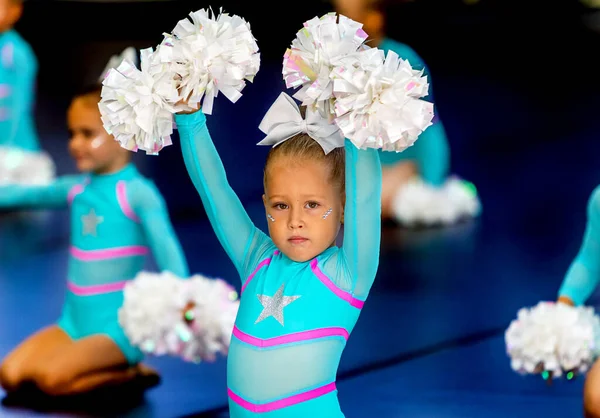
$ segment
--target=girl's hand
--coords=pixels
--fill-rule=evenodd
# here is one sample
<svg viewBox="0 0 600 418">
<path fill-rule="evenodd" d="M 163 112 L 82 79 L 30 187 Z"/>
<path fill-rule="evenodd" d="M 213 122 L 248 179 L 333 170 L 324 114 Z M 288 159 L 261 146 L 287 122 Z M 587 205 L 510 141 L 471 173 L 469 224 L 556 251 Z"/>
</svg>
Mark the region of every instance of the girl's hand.
<svg viewBox="0 0 600 418">
<path fill-rule="evenodd" d="M 195 303 L 191 302 L 188 302 L 186 306 L 183 308 L 182 313 L 183 318 L 185 323 L 189 325 L 194 321 L 194 314 L 193 310 L 195 307 Z"/>
<path fill-rule="evenodd" d="M 201 107 L 199 103 L 197 104 L 198 108 L 196 109 L 187 110 L 183 110 L 176 113 L 178 114 L 192 114 L 200 110 Z M 176 103 L 176 106 L 184 105 L 190 107 L 187 102 L 189 98 L 188 96 L 188 99 L 183 99 Z"/>
<path fill-rule="evenodd" d="M 563 303 L 571 306 L 575 306 L 574 302 L 568 297 L 566 296 L 560 296 L 557 301 L 559 303 Z"/>
</svg>

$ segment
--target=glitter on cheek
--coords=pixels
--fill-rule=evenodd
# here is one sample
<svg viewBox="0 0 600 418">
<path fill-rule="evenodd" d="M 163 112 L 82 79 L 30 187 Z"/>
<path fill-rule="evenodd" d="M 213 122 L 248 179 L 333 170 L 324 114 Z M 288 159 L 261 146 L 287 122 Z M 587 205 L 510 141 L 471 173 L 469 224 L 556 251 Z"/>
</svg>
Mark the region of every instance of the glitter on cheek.
<svg viewBox="0 0 600 418">
<path fill-rule="evenodd" d="M 324 219 L 326 219 L 332 212 L 332 208 L 331 208 L 329 209 L 328 209 L 322 217 Z"/>
<path fill-rule="evenodd" d="M 270 214 L 267 214 L 267 218 L 272 222 L 276 222 L 275 221 L 274 217 Z"/>
<path fill-rule="evenodd" d="M 93 140 L 92 139 L 91 146 L 92 148 L 96 149 L 103 145 L 106 139 L 101 137 L 98 137 Z"/>
</svg>

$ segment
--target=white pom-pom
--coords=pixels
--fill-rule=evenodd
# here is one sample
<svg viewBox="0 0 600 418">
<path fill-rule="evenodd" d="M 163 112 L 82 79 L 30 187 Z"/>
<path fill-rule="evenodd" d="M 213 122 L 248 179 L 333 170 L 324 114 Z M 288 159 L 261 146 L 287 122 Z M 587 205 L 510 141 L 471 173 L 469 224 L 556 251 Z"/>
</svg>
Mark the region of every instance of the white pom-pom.
<svg viewBox="0 0 600 418">
<path fill-rule="evenodd" d="M 368 48 L 364 43 L 368 36 L 362 29 L 362 25 L 340 14 L 338 23 L 336 13 L 328 13 L 320 18 L 316 17 L 304 23 L 304 28 L 297 32 L 296 37 L 285 54 L 283 64 L 283 76 L 287 88 L 301 88 L 292 96 L 303 103 L 302 104 L 318 110 L 324 118 L 332 119 L 334 115 L 333 108 L 334 97 L 333 92 L 333 84 L 330 77 L 332 69 L 336 66 L 354 67 L 360 59 L 359 52 Z"/>
<path fill-rule="evenodd" d="M 197 109 L 201 101 L 203 113 L 211 114 L 214 100 L 221 91 L 233 104 L 239 99 L 247 80 L 252 82 L 260 67 L 260 57 L 257 44 L 250 30 L 250 25 L 242 18 L 235 15 L 231 16 L 221 12 L 216 18 L 212 11 L 202 9 L 190 14 L 191 21 L 187 18 L 179 21 L 173 31 L 175 55 L 174 59 L 176 71 L 180 77 L 180 96 L 185 99 L 190 109 Z"/>
<path fill-rule="evenodd" d="M 407 226 L 419 226 L 450 225 L 461 220 L 478 216 L 481 211 L 481 205 L 475 187 L 470 183 L 452 176 L 440 187 L 434 187 L 426 183 L 420 178 L 413 179 L 399 188 L 392 202 L 392 209 L 396 220 L 400 223 Z"/>
<path fill-rule="evenodd" d="M 0 185 L 11 185 L 11 184 L 27 186 L 32 185 L 46 185 L 50 183 L 54 180 L 56 174 L 55 165 L 50 155 L 44 152 L 37 152 L 29 151 L 14 147 L 10 147 L 0 146 Z"/>
<path fill-rule="evenodd" d="M 600 332 L 600 319 L 591 307 L 575 307 L 562 303 L 541 302 L 533 308 L 519 310 L 517 319 L 512 321 L 505 334 L 506 349 L 511 361 L 511 366 L 516 372 L 534 374 L 541 373 L 546 377 L 559 377 L 565 374 L 569 377 L 586 372 L 599 354 Z"/>
<path fill-rule="evenodd" d="M 214 360 L 217 353 L 227 354 L 235 321 L 239 306 L 239 302 L 236 291 L 228 283 L 221 279 L 208 279 L 199 275 L 195 275 L 184 282 L 192 307 L 188 310 L 187 317 L 193 337 L 185 347 L 185 358 L 196 359 Z"/>
<path fill-rule="evenodd" d="M 137 69 L 131 62 L 125 60 L 115 69 L 111 69 L 104 80 L 99 107 L 105 129 L 125 148 L 132 151 L 143 150 L 150 154 L 156 154 L 165 146 L 171 145 L 171 135 L 173 131 L 173 114 L 176 110 L 170 103 L 178 102 L 177 77 L 171 68 L 172 56 L 173 51 L 167 40 L 154 51 L 150 48 L 141 51 L 141 70 Z"/>
<path fill-rule="evenodd" d="M 235 290 L 221 279 L 210 279 L 197 275 L 185 280 L 165 271 L 161 274 L 142 272 L 124 288 L 124 303 L 119 312 L 119 321 L 132 345 L 139 347 L 142 351 L 154 355 L 168 355 L 180 357 L 187 361 L 213 361 L 218 353 L 226 354 L 229 344 L 239 304 Z"/>
<path fill-rule="evenodd" d="M 394 51 L 389 51 L 383 64 L 374 68 L 338 66 L 331 71 L 334 84 L 336 122 L 344 134 L 349 139 L 359 148 L 375 148 L 390 151 L 400 152 L 413 145 L 421 133 L 433 123 L 433 104 L 422 99 L 428 92 L 428 82 L 422 71 L 414 70 L 408 61 L 401 59 Z"/>
</svg>

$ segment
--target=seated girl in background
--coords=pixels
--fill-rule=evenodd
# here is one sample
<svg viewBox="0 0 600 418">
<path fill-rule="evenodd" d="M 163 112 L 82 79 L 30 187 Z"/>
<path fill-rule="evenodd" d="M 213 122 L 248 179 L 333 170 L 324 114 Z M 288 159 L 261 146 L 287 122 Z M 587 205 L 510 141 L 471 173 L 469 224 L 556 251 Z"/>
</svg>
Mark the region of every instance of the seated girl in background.
<svg viewBox="0 0 600 418">
<path fill-rule="evenodd" d="M 69 150 L 82 174 L 60 177 L 47 186 L 4 186 L 0 188 L 0 208 L 57 208 L 70 207 L 71 221 L 71 239 L 66 298 L 61 316 L 57 322 L 31 336 L 6 356 L 0 367 L 0 385 L 9 393 L 15 391 L 26 382 L 32 382 L 44 392 L 53 395 L 68 395 L 89 391 L 97 387 L 125 382 L 140 376 L 147 376 L 151 385 L 157 384 L 158 375 L 140 364 L 143 357 L 142 352 L 131 344 L 119 323 L 118 312 L 124 301 L 123 287 L 143 269 L 146 256 L 153 253 L 160 271 L 168 271 L 182 278 L 189 275 L 186 259 L 171 224 L 163 198 L 152 182 L 142 176 L 130 161 L 131 153 L 121 147 L 104 129 L 98 106 L 102 85 L 95 85 L 75 95 L 68 110 Z"/>
<path fill-rule="evenodd" d="M 405 225 L 421 225 L 452 224 L 461 220 L 479 215 L 481 207 L 476 191 L 473 185 L 450 175 L 450 146 L 445 127 L 436 110 L 433 124 L 424 131 L 414 145 L 401 153 L 379 151 L 382 167 L 382 219 L 390 219 Z M 430 85 L 427 100 L 435 103 L 429 70 L 424 61 L 411 46 L 392 39 L 386 35 L 386 25 L 388 0 L 332 0 L 334 8 L 337 12 L 363 24 L 364 29 L 369 35 L 368 46 L 381 48 L 384 52 L 393 51 L 403 59 L 407 60 L 413 68 L 424 71 Z"/>
</svg>

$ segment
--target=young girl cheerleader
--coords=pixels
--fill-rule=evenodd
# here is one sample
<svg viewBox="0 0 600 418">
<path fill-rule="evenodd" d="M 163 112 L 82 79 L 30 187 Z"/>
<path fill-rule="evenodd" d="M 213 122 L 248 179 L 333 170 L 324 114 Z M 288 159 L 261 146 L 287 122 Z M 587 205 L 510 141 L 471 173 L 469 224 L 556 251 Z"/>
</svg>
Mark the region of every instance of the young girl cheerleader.
<svg viewBox="0 0 600 418">
<path fill-rule="evenodd" d="M 13 28 L 21 16 L 23 8 L 23 0 L 0 0 L 0 184 L 47 184 L 53 179 L 55 172 L 54 163 L 48 154 L 40 150 L 39 140 L 34 122 L 35 86 L 38 65 L 34 53 L 29 45 Z"/>
<path fill-rule="evenodd" d="M 382 187 L 382 215 L 384 219 L 392 219 L 405 225 L 426 224 L 450 224 L 479 214 L 480 206 L 475 190 L 470 184 L 453 177 L 448 178 L 450 167 L 450 153 L 449 144 L 445 128 L 436 111 L 432 126 L 428 127 L 413 146 L 401 153 L 380 152 L 383 182 Z M 387 0 L 332 0 L 335 11 L 352 19 L 363 23 L 365 31 L 369 34 L 369 45 L 384 50 L 386 53 L 391 50 L 410 63 L 412 67 L 424 71 L 430 85 L 428 100 L 434 101 L 429 70 L 420 56 L 410 46 L 396 41 L 386 36 Z"/>
<path fill-rule="evenodd" d="M 121 383 L 139 376 L 157 377 L 153 372 L 141 366 L 142 352 L 131 344 L 119 324 L 118 312 L 124 301 L 123 287 L 142 270 L 147 255 L 153 253 L 160 270 L 168 271 L 182 278 L 189 275 L 185 258 L 168 216 L 167 209 L 160 193 L 150 181 L 142 176 L 130 161 L 130 153 L 120 147 L 104 129 L 98 108 L 101 86 L 94 86 L 74 96 L 68 110 L 69 150 L 82 174 L 62 177 L 47 186 L 5 186 L 0 189 L 0 207 L 57 208 L 69 206 L 71 215 L 71 241 L 66 298 L 61 316 L 58 321 L 28 338 L 5 358 L 0 367 L 0 384 L 9 394 L 26 382 L 32 382 L 44 392 L 51 395 L 70 395 L 88 391 L 101 386 Z"/>
<path fill-rule="evenodd" d="M 175 74 L 155 80 L 154 91 L 175 85 L 180 93 L 163 98 L 164 104 L 182 100 L 175 116 L 186 167 L 200 195 L 216 235 L 238 271 L 241 279 L 241 298 L 228 355 L 228 388 L 231 418 L 254 417 L 267 412 L 269 417 L 343 417 L 337 398 L 336 373 L 342 352 L 368 295 L 378 267 L 381 226 L 381 170 L 377 148 L 401 150 L 411 144 L 433 119 L 433 104 L 421 100 L 428 86 L 420 74 L 392 53 L 385 57 L 381 50 L 362 47 L 366 36 L 359 23 L 333 13 L 307 22 L 284 57 L 284 77 L 305 93 L 304 116 L 294 99 L 282 93 L 265 116 L 259 128 L 267 135 L 260 145 L 273 145 L 265 164 L 263 200 L 269 227 L 269 237 L 255 226 L 228 182 L 224 168 L 207 128 L 206 117 L 213 97 L 202 100 L 203 112 L 197 111 L 206 86 L 216 86 L 230 97 L 237 97 L 227 77 L 246 76 L 254 71 L 254 46 L 247 43 L 252 34 L 228 22 L 241 22 L 241 18 L 221 16 L 212 21 L 204 11 L 192 14 L 195 25 L 184 22 L 185 34 L 168 37 L 142 67 L 146 74 L 166 74 L 169 58 L 186 51 L 198 51 L 199 57 L 176 58 L 171 64 Z M 132 120 L 114 125 L 124 133 L 117 138 L 124 146 L 158 152 L 165 142 L 158 134 L 133 137 L 125 128 Z M 106 121 L 118 120 L 118 113 L 126 114 L 132 110 L 110 99 L 121 94 L 116 83 L 106 81 Z M 190 70 L 203 75 L 202 83 L 187 84 Z M 334 244 L 342 223 L 345 229 L 341 249 Z M 141 91 L 127 87 L 132 79 L 121 77 L 127 92 Z M 117 110 L 109 111 L 113 102 Z"/>
<path fill-rule="evenodd" d="M 380 234 L 380 190 L 381 174 L 377 150 L 358 150 L 351 142 L 325 155 L 320 145 L 305 132 L 299 133 L 271 150 L 265 168 L 263 201 L 269 224 L 269 237 L 256 228 L 228 183 L 220 159 L 209 134 L 204 113 L 198 112 L 191 115 L 178 115 L 176 119 L 186 165 L 202 199 L 219 240 L 235 265 L 242 279 L 241 302 L 228 357 L 228 381 L 231 417 L 243 417 L 273 411 L 277 416 L 298 417 L 320 414 L 331 418 L 343 416 L 338 405 L 335 380 L 341 354 L 374 280 L 378 265 Z M 343 220 L 345 226 L 343 248 L 333 246 Z M 279 114 L 280 125 L 292 122 Z M 267 117 L 277 118 L 275 106 Z"/>
<path fill-rule="evenodd" d="M 256 228 L 228 183 L 224 170 L 210 136 L 203 112 L 176 116 L 185 163 L 206 208 L 217 236 L 242 277 L 242 296 L 228 358 L 228 388 L 231 417 L 252 417 L 269 411 L 271 417 L 343 416 L 337 399 L 336 374 L 342 352 L 368 295 L 378 268 L 381 207 L 381 171 L 377 149 L 359 149 L 349 141 L 344 142 L 338 127 L 321 118 L 317 110 L 307 109 L 305 119 L 289 95 L 281 94 L 260 124 L 267 137 L 261 145 L 273 145 L 265 164 L 263 200 L 269 227 L 269 237 Z M 342 222 L 344 226 L 343 246 L 339 248 L 334 245 Z"/>
</svg>

